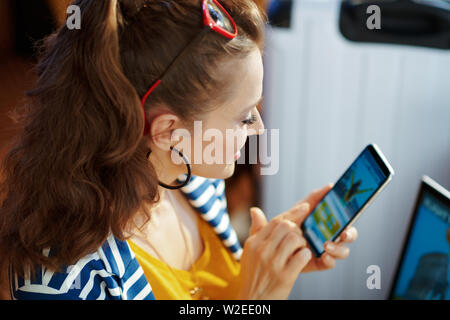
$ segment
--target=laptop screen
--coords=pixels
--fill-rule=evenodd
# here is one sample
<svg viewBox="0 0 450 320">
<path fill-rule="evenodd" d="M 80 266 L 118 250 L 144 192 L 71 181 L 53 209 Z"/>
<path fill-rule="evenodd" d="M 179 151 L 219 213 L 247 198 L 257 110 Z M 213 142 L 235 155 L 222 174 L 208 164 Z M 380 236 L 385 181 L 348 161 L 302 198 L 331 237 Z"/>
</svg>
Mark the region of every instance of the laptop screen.
<svg viewBox="0 0 450 320">
<path fill-rule="evenodd" d="M 428 177 L 424 177 L 420 189 L 409 231 L 394 281 L 390 296 L 391 299 L 427 299 L 450 300 L 450 274 L 449 270 L 450 262 L 450 203 L 449 192 Z"/>
</svg>

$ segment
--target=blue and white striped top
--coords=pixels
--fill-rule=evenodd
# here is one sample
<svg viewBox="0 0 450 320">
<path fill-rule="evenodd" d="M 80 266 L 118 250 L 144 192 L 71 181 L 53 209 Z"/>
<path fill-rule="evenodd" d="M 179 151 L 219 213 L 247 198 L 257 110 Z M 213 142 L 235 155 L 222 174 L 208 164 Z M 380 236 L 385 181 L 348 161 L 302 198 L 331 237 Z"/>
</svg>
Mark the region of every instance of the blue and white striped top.
<svg viewBox="0 0 450 320">
<path fill-rule="evenodd" d="M 16 275 L 12 277 L 11 290 L 14 299 L 33 300 L 61 299 L 78 300 L 108 299 L 123 300 L 151 300 L 155 299 L 151 286 L 146 277 L 134 254 L 126 241 L 120 241 L 111 234 L 105 243 L 95 252 L 87 255 L 73 265 L 65 267 L 61 272 L 53 272 L 44 268 L 38 268 L 36 276 L 31 281 L 29 275 L 22 278 Z M 230 251 L 236 260 L 240 260 L 242 249 L 229 218 L 225 194 L 225 183 L 223 179 L 211 179 L 198 176 L 192 176 L 190 181 L 187 185 L 180 189 L 194 208 L 213 228 L 224 244 Z M 180 183 L 185 180 L 186 175 L 182 175 L 177 179 Z M 49 254 L 48 250 L 45 254 Z"/>
</svg>

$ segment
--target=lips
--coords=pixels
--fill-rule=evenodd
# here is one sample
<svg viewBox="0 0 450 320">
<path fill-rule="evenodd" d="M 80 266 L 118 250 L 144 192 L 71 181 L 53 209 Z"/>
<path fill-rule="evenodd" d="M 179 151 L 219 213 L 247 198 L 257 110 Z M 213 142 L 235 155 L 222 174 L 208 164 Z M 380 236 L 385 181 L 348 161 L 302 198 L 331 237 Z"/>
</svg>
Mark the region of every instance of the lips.
<svg viewBox="0 0 450 320">
<path fill-rule="evenodd" d="M 237 152 L 234 155 L 234 159 L 235 161 L 240 158 L 241 154 L 241 150 L 243 149 L 245 145 L 245 140 L 244 143 L 239 147 Z"/>
</svg>

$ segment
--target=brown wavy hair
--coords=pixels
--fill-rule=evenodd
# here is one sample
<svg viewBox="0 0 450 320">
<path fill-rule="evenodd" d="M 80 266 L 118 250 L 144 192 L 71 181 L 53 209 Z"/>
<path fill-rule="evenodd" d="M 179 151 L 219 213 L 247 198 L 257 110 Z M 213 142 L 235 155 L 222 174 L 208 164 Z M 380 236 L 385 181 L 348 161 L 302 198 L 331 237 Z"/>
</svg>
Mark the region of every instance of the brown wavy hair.
<svg viewBox="0 0 450 320">
<path fill-rule="evenodd" d="M 202 28 L 201 0 L 168 1 L 116 0 L 78 0 L 73 3 L 81 8 L 81 30 L 69 30 L 65 25 L 43 41 L 36 70 L 38 77 L 34 89 L 26 93 L 27 102 L 15 111 L 15 119 L 22 129 L 11 143 L 0 167 L 0 267 L 11 265 L 21 274 L 30 267 L 32 272 L 38 264 L 54 270 L 74 263 L 83 256 L 98 249 L 110 233 L 123 240 L 127 225 L 140 209 L 150 219 L 149 208 L 159 200 L 157 173 L 146 157 L 146 144 L 143 137 L 144 119 L 140 98 L 180 51 Z M 146 112 L 163 104 L 186 121 L 193 119 L 226 98 L 226 79 L 216 76 L 219 64 L 232 58 L 242 58 L 258 46 L 262 53 L 266 15 L 252 0 L 221 0 L 222 5 L 230 12 L 238 27 L 239 36 L 230 41 L 213 32 L 206 33 L 200 44 L 183 57 L 146 102 Z M 48 257 L 42 251 L 52 247 L 52 255 Z"/>
</svg>

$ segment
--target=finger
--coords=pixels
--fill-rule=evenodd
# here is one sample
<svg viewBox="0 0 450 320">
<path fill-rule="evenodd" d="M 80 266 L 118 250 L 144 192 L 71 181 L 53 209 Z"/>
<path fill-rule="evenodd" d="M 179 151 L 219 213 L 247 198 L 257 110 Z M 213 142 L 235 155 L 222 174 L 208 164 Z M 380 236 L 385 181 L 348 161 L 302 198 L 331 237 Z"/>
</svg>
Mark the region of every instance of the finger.
<svg viewBox="0 0 450 320">
<path fill-rule="evenodd" d="M 321 188 L 322 189 L 317 189 L 310 193 L 310 194 L 304 201 L 308 202 L 312 208 L 313 207 L 316 206 L 323 198 L 333 187 L 333 185 L 332 183 L 328 183 L 328 184 Z"/>
<path fill-rule="evenodd" d="M 334 258 L 337 259 L 344 259 L 348 257 L 349 253 L 349 248 L 342 245 L 336 244 L 331 242 L 327 242 L 325 245 L 325 251 Z"/>
<path fill-rule="evenodd" d="M 277 221 L 274 219 L 273 219 L 270 221 L 265 225 L 256 233 L 253 235 L 256 236 L 258 238 L 263 240 L 268 238 L 272 232 L 273 230 L 277 225 Z"/>
<path fill-rule="evenodd" d="M 301 224 L 306 218 L 309 214 L 310 210 L 310 204 L 308 203 L 301 203 L 292 207 L 292 208 L 276 217 L 273 219 L 285 219 L 293 222 L 298 226 L 302 225 Z"/>
<path fill-rule="evenodd" d="M 279 245 L 276 249 L 277 255 L 277 262 L 284 266 L 292 255 L 306 246 L 306 241 L 304 237 L 296 233 L 290 232 L 284 236 Z"/>
<path fill-rule="evenodd" d="M 267 223 L 267 220 L 264 214 L 260 208 L 256 207 L 252 207 L 250 208 L 251 220 L 250 235 L 252 235 L 256 233 L 262 229 Z"/>
<path fill-rule="evenodd" d="M 269 244 L 268 242 L 267 249 L 273 251 L 277 249 L 280 245 L 281 242 L 287 234 L 292 233 L 290 232 L 297 234 L 300 238 L 302 235 L 302 233 L 300 229 L 294 222 L 287 220 L 278 220 L 277 225 L 272 231 L 272 232 L 268 238 Z"/>
<path fill-rule="evenodd" d="M 350 227 L 344 232 L 340 235 L 340 240 L 343 242 L 349 243 L 353 242 L 357 239 L 358 235 L 357 229 L 354 227 Z"/>
<path fill-rule="evenodd" d="M 319 188 L 314 190 L 303 200 L 310 203 L 318 203 L 326 194 L 328 192 L 332 189 L 333 185 L 332 183 L 329 183 L 321 188 Z"/>
<path fill-rule="evenodd" d="M 297 252 L 293 255 L 291 257 L 287 262 L 285 268 L 283 272 L 286 272 L 287 275 L 291 275 L 293 277 L 297 278 L 299 273 L 304 269 L 309 262 L 311 260 L 312 256 L 311 250 L 307 248 L 303 248 Z"/>
<path fill-rule="evenodd" d="M 335 258 L 326 252 L 322 254 L 321 258 L 320 256 L 321 266 L 322 264 L 321 269 L 325 270 L 334 268 L 336 264 L 336 262 Z"/>
</svg>

